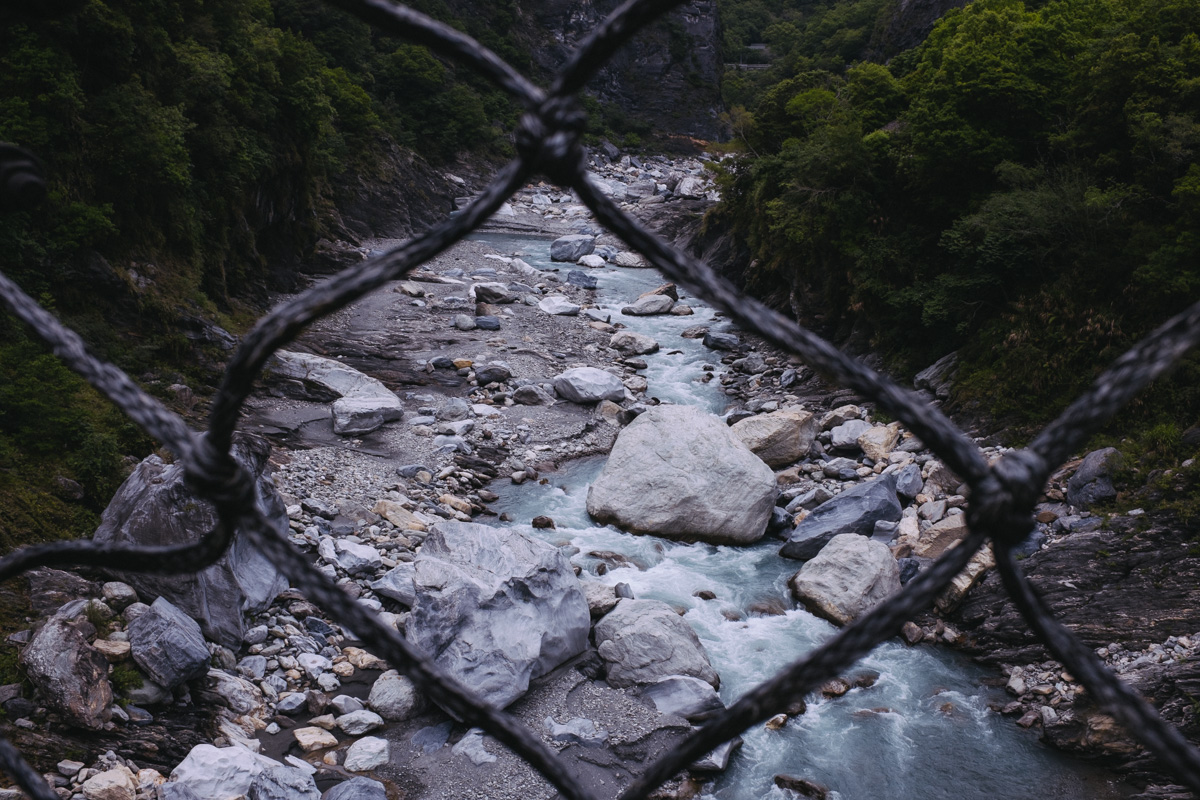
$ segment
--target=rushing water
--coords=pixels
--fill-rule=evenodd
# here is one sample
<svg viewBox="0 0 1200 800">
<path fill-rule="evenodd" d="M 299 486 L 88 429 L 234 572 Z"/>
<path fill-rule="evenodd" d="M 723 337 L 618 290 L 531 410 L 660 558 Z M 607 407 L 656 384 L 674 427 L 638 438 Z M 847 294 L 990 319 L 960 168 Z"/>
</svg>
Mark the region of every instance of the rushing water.
<svg viewBox="0 0 1200 800">
<path fill-rule="evenodd" d="M 831 700 L 810 696 L 808 710 L 776 732 L 759 725 L 744 734 L 745 743 L 727 772 L 714 783 L 711 797 L 727 800 L 795 797 L 773 785 L 773 776 L 783 773 L 805 777 L 830 787 L 839 800 L 960 798 L 1101 800 L 1126 796 L 1102 773 L 1041 746 L 1032 733 L 988 710 L 988 701 L 1003 700 L 1004 692 L 980 686 L 984 672 L 953 653 L 933 647 L 910 648 L 895 640 L 881 645 L 849 671 L 848 676 L 878 675 L 874 685 Z M 498 482 L 493 488 L 501 497 L 491 508 L 508 513 L 525 532 L 579 549 L 573 560 L 601 582 L 629 584 L 637 597 L 661 600 L 686 611 L 684 617 L 697 632 L 721 678 L 721 697 L 728 703 L 836 633 L 832 625 L 792 606 L 785 581 L 798 569 L 798 563 L 777 556 L 778 541 L 743 548 L 678 543 L 593 524 L 585 510 L 587 487 L 603 467 L 604 457 L 577 460 L 549 476 L 548 484 Z M 704 364 L 719 365 L 717 354 L 678 334 L 690 325 L 709 324 L 719 330 L 726 324 L 697 304 L 695 316 L 621 317 L 620 308 L 641 293 L 662 283 L 655 270 L 606 269 L 588 271 L 599 279 L 598 302 L 632 330 L 655 337 L 664 348 L 647 358 L 648 396 L 723 412 L 726 403 L 715 382 L 703 384 Z M 544 270 L 564 266 L 550 263 L 547 241 L 517 236 L 486 234 L 473 237 Z M 527 523 L 541 513 L 555 519 L 557 530 L 535 530 Z M 694 596 L 705 589 L 717 597 L 707 601 Z"/>
</svg>

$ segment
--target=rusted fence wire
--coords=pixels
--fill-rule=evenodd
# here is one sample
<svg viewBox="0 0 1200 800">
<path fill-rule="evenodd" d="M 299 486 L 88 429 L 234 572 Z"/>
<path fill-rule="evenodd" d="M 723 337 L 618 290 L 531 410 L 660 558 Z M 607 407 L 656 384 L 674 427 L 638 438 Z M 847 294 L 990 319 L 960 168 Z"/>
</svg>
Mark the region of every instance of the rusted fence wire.
<svg viewBox="0 0 1200 800">
<path fill-rule="evenodd" d="M 378 655 L 408 674 L 428 696 L 466 723 L 483 729 L 530 763 L 568 799 L 592 800 L 593 796 L 541 740 L 509 714 L 486 704 L 320 572 L 255 507 L 251 479 L 229 454 L 239 413 L 270 355 L 294 339 L 307 326 L 438 255 L 486 221 L 528 179 L 539 174 L 575 191 L 604 226 L 647 257 L 666 277 L 841 384 L 870 399 L 905 424 L 970 486 L 969 536 L 889 600 L 716 715 L 653 764 L 622 793 L 621 800 L 640 800 L 700 757 L 839 674 L 928 606 L 989 540 L 1005 585 L 1027 623 L 1106 711 L 1119 720 L 1184 783 L 1200 792 L 1200 752 L 1056 620 L 1018 569 L 1011 550 L 1033 530 L 1033 507 L 1050 473 L 1141 390 L 1200 341 L 1200 302 L 1166 323 L 1122 357 L 1029 445 L 988 465 L 973 442 L 936 409 L 792 321 L 744 295 L 708 267 L 660 240 L 624 213 L 588 180 L 580 137 L 587 121 L 575 93 L 640 29 L 684 0 L 627 0 L 581 43 L 548 91 L 542 90 L 469 36 L 388 0 L 327 0 L 388 32 L 419 42 L 443 56 L 468 65 L 515 98 L 524 109 L 517 134 L 517 156 L 465 210 L 421 236 L 347 270 L 272 310 L 246 335 L 227 368 L 204 433 L 196 433 L 118 369 L 89 355 L 81 340 L 0 273 L 0 301 L 50 345 L 54 353 L 168 449 L 184 467 L 190 488 L 217 508 L 218 524 L 192 544 L 175 547 L 106 547 L 84 540 L 29 546 L 0 560 L 0 581 L 37 566 L 89 565 L 168 574 L 191 573 L 216 561 L 240 529 L 296 587 Z M 35 800 L 57 800 L 57 796 L 10 742 L 0 739 L 0 766 Z M 7 194 L 33 198 L 25 172 Z"/>
</svg>

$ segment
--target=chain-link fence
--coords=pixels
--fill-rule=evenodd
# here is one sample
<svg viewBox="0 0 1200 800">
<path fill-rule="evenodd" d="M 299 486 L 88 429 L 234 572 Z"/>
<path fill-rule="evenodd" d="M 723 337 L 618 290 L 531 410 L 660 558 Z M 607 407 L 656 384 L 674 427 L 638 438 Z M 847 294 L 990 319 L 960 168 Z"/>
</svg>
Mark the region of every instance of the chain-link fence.
<svg viewBox="0 0 1200 800">
<path fill-rule="evenodd" d="M 509 714 L 487 705 L 376 616 L 339 589 L 256 510 L 252 480 L 229 454 L 239 413 L 270 355 L 314 322 L 438 255 L 490 218 L 515 191 L 539 173 L 575 191 L 602 224 L 643 255 L 668 278 L 839 383 L 874 401 L 917 435 L 970 486 L 969 535 L 892 598 L 706 722 L 646 770 L 621 795 L 622 800 L 640 800 L 725 741 L 778 712 L 850 666 L 928 606 L 989 540 L 1004 584 L 1029 625 L 1106 711 L 1119 720 L 1183 782 L 1200 792 L 1200 753 L 1052 616 L 1016 565 L 1013 550 L 1033 529 L 1032 509 L 1050 474 L 1133 397 L 1200 341 L 1200 302 L 1170 320 L 1122 357 L 1026 448 L 1012 451 L 989 466 L 975 445 L 939 411 L 790 320 L 746 296 L 703 264 L 666 244 L 629 217 L 588 180 L 580 139 L 586 119 L 576 95 L 622 43 L 684 0 L 627 0 L 584 40 L 546 92 L 468 36 L 389 0 L 328 0 L 391 34 L 414 40 L 483 74 L 524 106 L 517 136 L 518 155 L 466 209 L 421 236 L 352 268 L 274 309 L 249 332 L 229 364 L 203 435 L 189 429 L 184 421 L 138 388 L 124 372 L 89 355 L 80 339 L 0 273 L 0 300 L 53 348 L 54 353 L 173 453 L 185 470 L 190 489 L 216 506 L 219 522 L 194 544 L 175 547 L 104 547 L 85 540 L 30 546 L 0 560 L 0 580 L 34 567 L 80 565 L 165 574 L 195 572 L 222 556 L 237 529 L 273 561 L 290 582 L 380 657 L 410 676 L 427 695 L 466 724 L 479 727 L 525 759 L 569 799 L 590 800 L 594 797 L 541 740 Z M 9 166 L 0 170 L 0 196 L 8 206 L 38 198 L 41 190 L 35 158 L 24 163 L 9 150 L 0 154 Z M 0 765 L 33 799 L 57 800 L 57 796 L 12 744 L 0 738 Z"/>
</svg>

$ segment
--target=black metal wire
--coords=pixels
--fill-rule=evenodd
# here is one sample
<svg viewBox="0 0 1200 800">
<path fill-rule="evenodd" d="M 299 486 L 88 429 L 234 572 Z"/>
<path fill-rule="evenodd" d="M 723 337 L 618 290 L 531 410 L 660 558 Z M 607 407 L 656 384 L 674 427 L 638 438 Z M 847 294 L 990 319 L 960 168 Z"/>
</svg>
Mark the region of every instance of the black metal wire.
<svg viewBox="0 0 1200 800">
<path fill-rule="evenodd" d="M 203 436 L 190 431 L 184 421 L 140 390 L 122 371 L 89 355 L 81 340 L 0 273 L 0 302 L 51 346 L 56 355 L 177 456 L 193 491 L 216 506 L 219 524 L 189 546 L 107 548 L 86 540 L 25 547 L 0 560 L 0 580 L 42 565 L 109 565 L 132 571 L 183 574 L 213 563 L 228 547 L 239 530 L 301 591 L 388 663 L 403 668 L 428 695 L 465 722 L 483 729 L 530 763 L 568 799 L 592 800 L 593 796 L 540 739 L 509 714 L 489 706 L 315 569 L 255 507 L 251 481 L 229 452 L 239 413 L 269 357 L 313 322 L 435 257 L 483 223 L 536 172 L 575 190 L 599 221 L 671 279 L 755 332 L 877 404 L 903 422 L 971 487 L 967 538 L 889 600 L 737 701 L 650 766 L 622 795 L 622 800 L 641 800 L 696 759 L 843 671 L 932 603 L 983 546 L 991 541 L 1004 584 L 1031 627 L 1109 713 L 1118 719 L 1181 780 L 1200 792 L 1200 752 L 1113 674 L 1051 614 L 1016 567 L 1010 548 L 1032 529 L 1032 509 L 1047 476 L 1129 400 L 1200 341 L 1200 302 L 1169 321 L 1127 353 L 1024 450 L 1012 451 L 989 467 L 976 446 L 940 412 L 807 330 L 743 294 L 706 265 L 669 246 L 625 214 L 589 181 L 579 138 L 586 121 L 575 94 L 636 32 L 684 0 L 626 0 L 580 46 L 546 93 L 490 51 L 462 33 L 389 0 L 327 0 L 392 34 L 415 40 L 482 73 L 526 108 L 517 136 L 517 156 L 467 209 L 416 239 L 347 270 L 272 310 L 248 333 L 227 368 Z M 0 765 L 34 800 L 56 800 L 56 795 L 10 743 L 0 738 Z M 22 183 L 24 198 L 38 196 Z"/>
</svg>

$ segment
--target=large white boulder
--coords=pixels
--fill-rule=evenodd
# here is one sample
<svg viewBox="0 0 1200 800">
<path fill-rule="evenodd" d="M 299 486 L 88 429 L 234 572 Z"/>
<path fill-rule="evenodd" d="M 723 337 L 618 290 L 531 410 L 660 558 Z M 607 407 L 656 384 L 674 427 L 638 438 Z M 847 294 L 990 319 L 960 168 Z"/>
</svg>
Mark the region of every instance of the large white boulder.
<svg viewBox="0 0 1200 800">
<path fill-rule="evenodd" d="M 629 531 L 682 539 L 728 544 L 747 544 L 763 537 L 777 493 L 773 471 L 743 444 L 720 418 L 693 407 L 661 405 L 647 410 L 620 432 L 604 468 L 587 493 L 587 512 L 599 522 L 612 522 Z"/>
<path fill-rule="evenodd" d="M 746 418 L 731 426 L 732 432 L 753 452 L 771 467 L 781 467 L 789 465 L 805 457 L 817 433 L 817 421 L 812 413 L 799 408 L 786 408 L 777 411 Z"/>
<path fill-rule="evenodd" d="M 849 624 L 901 589 L 898 565 L 889 548 L 881 542 L 855 534 L 842 534 L 835 537 L 788 582 L 793 595 L 815 614 L 840 626 Z"/>
<path fill-rule="evenodd" d="M 347 436 L 360 435 L 375 430 L 386 422 L 401 419 L 403 412 L 403 405 L 399 398 L 378 380 L 335 360 L 305 353 L 278 350 L 268 365 L 274 381 L 287 380 L 299 385 L 302 391 L 317 397 L 336 396 L 332 409 L 334 433 Z"/>
<path fill-rule="evenodd" d="M 617 688 L 654 683 L 668 676 L 690 676 L 704 681 L 715 688 L 719 685 L 719 678 L 710 663 L 707 654 L 692 627 L 666 603 L 654 600 L 622 599 L 613 610 L 595 625 L 595 636 L 598 652 L 607 665 L 606 682 Z"/>
<path fill-rule="evenodd" d="M 408 639 L 434 657 L 438 664 L 488 702 L 503 708 L 524 694 L 530 682 L 586 649 L 590 624 L 589 609 L 569 561 L 561 550 L 514 530 L 470 523 L 442 522 L 434 526 L 414 561 L 416 601 L 405 628 Z"/>
<path fill-rule="evenodd" d="M 580 367 L 569 369 L 554 377 L 552 382 L 556 393 L 565 399 L 580 404 L 589 404 L 607 400 L 618 402 L 624 399 L 625 388 L 620 378 L 606 371 L 592 367 Z"/>
<path fill-rule="evenodd" d="M 254 780 L 263 770 L 283 767 L 279 762 L 237 746 L 218 748 L 210 744 L 201 744 L 194 747 L 187 756 L 172 772 L 169 780 L 187 787 L 197 796 L 206 800 L 228 800 L 247 795 Z"/>
</svg>

